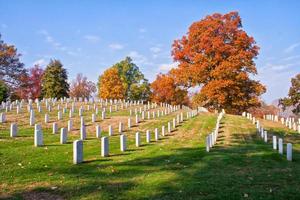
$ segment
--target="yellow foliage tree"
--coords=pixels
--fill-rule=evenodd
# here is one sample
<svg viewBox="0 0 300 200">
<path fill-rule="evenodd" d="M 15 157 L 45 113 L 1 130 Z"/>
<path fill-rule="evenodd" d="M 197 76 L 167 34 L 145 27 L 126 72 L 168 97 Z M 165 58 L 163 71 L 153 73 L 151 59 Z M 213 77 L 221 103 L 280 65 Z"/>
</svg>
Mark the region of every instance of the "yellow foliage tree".
<svg viewBox="0 0 300 200">
<path fill-rule="evenodd" d="M 100 77 L 99 75 L 98 85 L 99 97 L 105 99 L 123 99 L 125 96 L 125 89 L 121 79 L 120 78 L 118 73 L 118 69 L 114 68 L 110 68 L 106 70 L 105 70 L 103 74 Z"/>
</svg>

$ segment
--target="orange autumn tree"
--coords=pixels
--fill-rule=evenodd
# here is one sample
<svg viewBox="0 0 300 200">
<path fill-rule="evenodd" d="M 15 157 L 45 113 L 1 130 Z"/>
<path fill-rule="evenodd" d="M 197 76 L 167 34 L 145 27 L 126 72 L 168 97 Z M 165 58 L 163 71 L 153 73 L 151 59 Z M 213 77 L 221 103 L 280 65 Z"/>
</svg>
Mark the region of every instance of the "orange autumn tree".
<svg viewBox="0 0 300 200">
<path fill-rule="evenodd" d="M 198 86 L 201 88 L 199 92 L 195 97 L 197 103 L 212 109 L 220 110 L 224 108 L 228 113 L 241 113 L 249 108 L 259 106 L 259 96 L 265 92 L 265 87 L 258 81 L 252 80 L 249 76 L 258 74 L 253 60 L 257 57 L 259 48 L 256 44 L 254 38 L 249 36 L 242 28 L 241 18 L 237 12 L 231 12 L 225 15 L 219 14 L 214 14 L 206 17 L 200 21 L 193 23 L 190 27 L 188 33 L 179 40 L 175 40 L 173 44 L 172 55 L 175 61 L 179 62 L 178 68 L 171 70 L 171 74 L 175 76 L 176 82 L 188 88 Z"/>
<path fill-rule="evenodd" d="M 104 71 L 104 73 L 99 77 L 98 86 L 99 93 L 99 97 L 105 99 L 123 99 L 125 96 L 125 89 L 122 81 L 118 73 L 118 69 L 113 67 Z"/>
<path fill-rule="evenodd" d="M 174 105 L 185 104 L 189 103 L 188 102 L 187 90 L 182 89 L 176 85 L 174 80 L 172 76 L 163 74 L 159 74 L 154 82 L 151 83 L 152 94 L 151 97 L 152 101 L 157 102 L 162 102 Z"/>
</svg>

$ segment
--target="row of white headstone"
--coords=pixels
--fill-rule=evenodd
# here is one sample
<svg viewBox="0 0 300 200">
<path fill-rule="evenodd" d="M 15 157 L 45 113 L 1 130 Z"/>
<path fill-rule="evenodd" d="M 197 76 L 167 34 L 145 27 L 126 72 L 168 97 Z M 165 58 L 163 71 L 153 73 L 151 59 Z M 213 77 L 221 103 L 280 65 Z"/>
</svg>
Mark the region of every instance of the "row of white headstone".
<svg viewBox="0 0 300 200">
<path fill-rule="evenodd" d="M 280 119 L 281 124 L 282 124 L 289 128 L 290 129 L 295 130 L 293 131 L 298 131 L 299 134 L 300 132 L 300 119 L 299 117 L 297 121 L 295 118 L 291 117 L 286 118 L 282 117 Z M 266 120 L 274 121 L 275 122 L 279 122 L 279 116 L 277 115 L 268 114 L 263 116 L 263 118 Z"/>
<path fill-rule="evenodd" d="M 105 106 L 112 105 L 122 104 L 129 105 L 138 105 L 143 104 L 143 100 L 127 101 L 125 99 L 121 100 L 122 99 L 117 100 L 107 99 L 98 99 L 94 100 L 93 98 L 89 100 L 81 101 L 83 100 L 79 98 L 79 102 L 76 98 L 61 98 L 61 100 L 59 101 L 55 98 L 43 98 L 42 100 L 36 99 L 34 101 L 31 99 L 25 100 L 25 99 L 13 101 L 13 102 L 8 101 L 6 102 L 1 102 L 0 107 L 0 109 L 13 110 L 11 109 L 17 105 L 23 106 L 23 104 L 28 103 L 28 105 L 32 106 L 33 103 L 36 103 L 38 108 L 38 105 L 40 105 L 40 103 L 45 103 L 46 107 L 51 104 L 55 107 L 56 103 L 69 103 L 73 102 L 76 103 L 76 102 L 88 104 L 89 103 L 98 103 Z M 164 104 L 166 103 L 162 103 L 162 105 Z M 149 101 L 148 104 L 150 103 Z"/>
<path fill-rule="evenodd" d="M 257 131 L 261 138 L 262 140 L 263 138 L 264 142 L 268 143 L 268 132 L 260 125 L 260 121 L 255 119 L 255 117 L 251 117 L 253 118 L 251 119 L 253 124 L 256 125 Z M 276 136 L 277 135 L 271 135 L 272 139 L 273 149 L 276 150 L 278 149 L 278 153 L 283 155 L 284 154 L 283 150 L 284 148 L 283 139 Z M 288 161 L 292 161 L 292 145 L 291 143 L 287 143 L 287 145 L 286 156 Z M 249 116 L 252 114 L 247 113 L 247 115 L 242 115 L 245 116 Z M 249 119 L 251 118 L 246 117 Z M 277 139 L 278 138 L 278 141 Z"/>
<path fill-rule="evenodd" d="M 11 124 L 10 132 L 11 137 L 16 137 L 17 135 L 18 130 L 16 122 Z M 36 124 L 35 123 L 34 110 L 32 110 L 31 109 L 29 122 L 31 127 L 32 126 Z M 85 130 L 84 117 L 80 117 L 81 123 L 80 131 L 84 136 Z M 67 129 L 68 131 L 72 131 L 73 127 L 73 121 L 71 118 L 67 123 Z M 58 130 L 58 126 L 57 122 L 53 122 L 52 127 L 54 135 Z M 177 121 L 179 124 L 179 121 L 183 121 L 183 114 L 181 111 L 181 113 L 177 115 Z M 123 123 L 119 121 L 119 132 L 122 133 L 123 129 Z M 111 125 L 110 124 L 108 128 L 109 132 L 109 136 L 113 134 L 113 129 Z M 49 115 L 45 113 L 45 123 L 49 123 Z M 92 123 L 96 123 L 96 115 L 92 113 Z M 137 113 L 135 119 L 136 124 L 140 123 L 140 119 Z M 130 116 L 128 119 L 128 128 L 131 128 L 132 124 Z M 62 119 L 61 113 L 59 111 L 58 116 L 58 120 Z M 0 116 L 1 118 L 5 117 L 5 113 L 1 113 Z M 170 114 L 169 110 L 168 112 L 163 113 L 162 116 Z M 148 110 L 148 119 L 150 119 L 150 113 Z M 102 115 L 102 120 L 104 120 L 106 115 Z M 145 115 L 142 115 L 142 120 L 146 119 L 143 116 Z M 189 112 L 187 112 L 187 119 L 189 116 Z M 155 118 L 155 114 L 153 114 L 153 118 Z M 3 119 L 4 123 L 5 119 Z M 177 109 L 173 110 L 176 111 Z"/>
<path fill-rule="evenodd" d="M 75 113 L 76 109 L 75 101 L 74 103 L 73 101 L 70 107 L 68 103 L 63 104 L 65 105 L 59 104 L 57 106 L 57 111 L 61 111 L 64 113 L 66 113 L 69 108 L 70 112 Z M 95 111 L 97 115 L 99 111 L 98 106 L 95 102 L 94 104 L 90 105 L 91 104 L 83 105 L 79 105 L 79 107 L 78 112 L 80 117 L 85 109 L 85 108 L 89 111 L 91 108 L 92 105 L 94 107 L 92 107 Z M 144 105 L 144 110 L 148 110 L 151 108 L 156 108 L 158 104 L 154 103 L 150 103 L 150 101 L 148 105 Z M 16 105 L 16 113 L 18 114 L 22 112 L 22 105 L 21 103 Z M 39 113 L 42 112 L 42 107 L 41 103 L 38 102 L 37 105 L 37 110 Z M 15 110 L 14 107 L 13 108 L 11 103 L 10 107 L 6 106 L 6 112 L 9 112 Z M 28 103 L 27 107 L 27 111 L 30 112 L 34 107 L 33 105 Z M 48 112 L 52 112 L 52 110 L 53 110 L 51 105 L 46 105 L 46 111 Z M 136 106 L 136 104 L 131 105 L 130 103 L 129 107 L 127 103 L 126 104 L 125 109 L 129 108 L 133 106 Z M 109 106 L 109 111 L 110 113 L 114 111 L 113 110 L 112 106 L 113 105 Z M 118 105 L 116 103 L 115 107 L 115 111 L 118 111 L 119 109 Z M 102 111 L 106 111 L 107 107 L 102 107 L 101 105 Z M 120 107 L 122 111 L 124 109 L 123 102 Z M 169 107 L 171 106 L 166 106 Z"/>
<path fill-rule="evenodd" d="M 73 163 L 76 164 L 82 163 L 84 161 L 83 156 L 83 140 L 81 139 L 79 140 L 75 140 L 73 143 Z M 109 137 L 101 137 L 101 156 L 104 157 L 109 156 Z M 181 112 L 181 116 L 177 115 L 176 118 L 173 118 L 172 122 L 168 122 L 167 126 L 168 128 L 168 133 L 169 133 L 173 132 L 171 131 L 176 128 L 177 124 L 183 122 L 183 115 Z M 122 151 L 126 151 L 127 147 L 126 145 L 127 139 L 126 135 L 122 134 L 120 136 L 120 150 Z M 135 143 L 136 147 L 140 147 L 141 145 L 141 139 L 140 132 L 136 132 L 135 137 Z M 158 141 L 160 137 L 159 129 L 155 127 L 154 132 L 155 141 Z M 151 135 L 150 130 L 146 130 L 146 143 L 150 143 L 151 141 Z M 193 111 L 187 113 L 187 119 L 196 116 L 198 112 L 194 110 Z M 161 128 L 161 135 L 165 137 L 166 133 L 165 126 L 163 125 Z M 119 132 L 121 132 L 122 127 L 119 123 Z"/>
<path fill-rule="evenodd" d="M 66 138 L 62 140 L 65 141 L 67 137 L 67 130 L 68 132 L 73 130 L 73 121 L 70 119 L 67 124 L 67 128 L 61 128 L 61 138 Z M 86 138 L 86 129 L 85 122 L 83 117 L 81 117 L 80 120 L 80 138 L 83 140 L 87 139 Z M 18 127 L 16 123 L 12 123 L 10 127 L 10 136 L 15 138 L 18 134 Z M 34 140 L 35 140 L 36 142 L 36 138 L 43 138 L 41 129 L 41 125 L 39 124 L 34 124 L 35 126 L 35 130 L 34 132 L 36 136 Z M 183 121 L 183 112 L 179 113 L 181 114 L 177 114 L 176 118 L 173 119 L 173 127 L 175 127 L 177 122 L 177 124 Z M 52 125 L 52 133 L 55 134 L 58 132 L 58 124 L 59 123 L 55 122 Z M 96 137 L 99 138 L 101 134 L 101 128 L 98 124 L 96 127 Z M 187 119 L 196 115 L 198 113 L 193 110 L 194 111 L 187 112 Z M 108 132 L 109 136 L 113 136 L 113 129 L 112 125 L 108 125 Z M 122 122 L 119 122 L 119 133 L 122 134 L 124 127 Z M 132 125 L 130 116 L 128 119 L 128 128 L 130 129 Z M 140 123 L 139 119 L 140 118 L 136 117 L 136 124 Z M 37 142 L 37 146 L 41 146 L 42 142 Z M 168 130 L 170 130 L 171 123 L 170 125 L 168 122 Z M 34 120 L 31 120 L 31 123 L 34 123 Z M 41 130 L 40 131 L 36 133 L 37 130 Z M 40 127 L 40 128 L 37 129 L 36 127 Z M 42 139 L 41 140 L 37 140 L 38 141 L 42 141 Z"/>
<path fill-rule="evenodd" d="M 135 106 L 143 105 L 143 101 L 128 101 L 122 100 L 114 101 L 110 100 L 110 104 L 108 104 L 108 100 L 105 101 L 101 99 L 100 100 L 95 102 L 96 101 L 85 102 L 85 105 L 87 105 L 87 110 L 89 110 L 91 105 L 93 105 L 95 110 L 99 104 L 102 108 L 107 108 L 109 105 L 109 111 L 112 112 L 112 106 L 114 105 L 116 112 L 119 108 L 123 109 L 125 106 L 126 110 L 128 107 Z M 19 101 L 17 100 L 13 102 L 2 102 L 0 106 L 0 110 L 5 109 L 7 113 L 8 112 L 15 109 L 16 108 L 18 114 L 22 111 L 22 107 L 27 103 L 27 108 L 28 112 L 33 108 L 33 104 L 34 104 L 33 100 L 28 100 L 28 102 L 24 100 Z M 44 99 L 40 100 L 36 99 L 35 101 L 36 105 L 38 111 L 41 112 L 42 108 L 42 104 L 45 104 L 46 109 L 50 112 L 51 112 L 52 108 L 53 105 L 54 107 L 57 103 L 56 99 Z M 71 99 L 65 99 L 67 100 L 62 100 L 57 106 L 57 110 L 59 110 L 63 109 L 65 111 L 69 107 L 69 103 L 71 103 L 71 108 L 70 108 L 73 112 L 75 111 L 76 103 L 78 101 L 75 101 Z M 148 101 L 144 106 L 144 110 L 157 107 L 157 103 L 151 103 Z M 170 104 L 164 103 L 160 103 L 161 107 L 165 107 L 167 108 L 172 107 Z M 82 101 L 79 101 L 80 105 L 82 105 Z"/>
<path fill-rule="evenodd" d="M 209 152 L 212 147 L 216 144 L 219 133 L 220 123 L 225 113 L 224 110 L 223 111 L 219 113 L 216 124 L 215 129 L 214 128 L 213 132 L 206 136 L 206 151 Z"/>
<path fill-rule="evenodd" d="M 162 106 L 166 106 L 168 107 L 163 110 L 157 110 L 157 114 L 153 110 L 152 114 L 154 119 L 155 117 L 156 114 L 159 118 L 160 115 L 165 115 L 178 110 L 180 109 L 180 106 L 168 106 L 168 104 L 161 104 Z M 31 106 L 29 112 L 30 112 L 29 121 L 30 126 L 33 126 L 35 123 L 35 118 L 34 111 Z M 6 122 L 6 118 L 5 113 L 0 113 L 0 123 L 2 123 Z M 140 113 L 142 116 L 143 121 L 145 118 L 145 110 L 149 110 L 148 109 L 144 107 L 144 111 L 142 111 L 142 107 L 140 107 Z M 96 121 L 96 117 L 98 113 L 97 110 L 97 108 L 95 108 L 95 113 L 92 114 L 92 122 L 94 122 Z M 63 115 L 61 111 L 58 111 L 57 115 L 57 119 L 62 121 Z M 45 123 L 48 123 L 49 121 L 49 115 L 47 112 L 45 115 Z M 104 108 L 101 115 L 102 119 L 103 120 L 104 120 L 106 116 L 105 112 L 105 108 Z M 82 116 L 83 114 L 84 109 L 81 107 L 80 106 L 79 112 L 79 116 Z M 69 119 L 73 117 L 73 109 L 70 109 L 69 115 Z M 148 119 L 150 119 L 150 111 L 147 112 L 148 115 Z M 65 113 L 67 109 L 63 109 L 63 113 Z M 151 106 L 151 108 L 156 108 L 156 103 L 155 106 Z M 137 107 L 135 110 L 136 116 L 137 114 Z M 130 112 L 130 116 L 132 112 L 132 110 L 131 109 Z M 138 118 L 138 116 L 135 117 Z"/>
</svg>

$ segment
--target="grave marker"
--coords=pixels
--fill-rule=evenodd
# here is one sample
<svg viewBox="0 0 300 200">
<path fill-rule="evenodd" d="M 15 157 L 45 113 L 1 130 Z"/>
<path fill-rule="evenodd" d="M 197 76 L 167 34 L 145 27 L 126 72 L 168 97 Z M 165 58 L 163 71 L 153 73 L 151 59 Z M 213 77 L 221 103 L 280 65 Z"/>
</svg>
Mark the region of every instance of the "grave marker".
<svg viewBox="0 0 300 200">
<path fill-rule="evenodd" d="M 109 142 L 108 137 L 102 137 L 101 140 L 101 156 L 103 157 L 107 157 L 109 154 Z"/>
<path fill-rule="evenodd" d="M 120 135 L 120 149 L 122 152 L 126 151 L 126 136 L 124 135 Z"/>
<path fill-rule="evenodd" d="M 63 144 L 67 143 L 67 129 L 65 128 L 61 128 L 60 141 L 61 144 Z"/>
<path fill-rule="evenodd" d="M 74 164 L 78 164 L 83 162 L 83 141 L 81 140 L 75 140 L 73 143 L 73 162 Z"/>
<path fill-rule="evenodd" d="M 16 137 L 17 135 L 18 130 L 17 125 L 18 124 L 12 123 L 10 127 L 10 137 Z"/>
</svg>

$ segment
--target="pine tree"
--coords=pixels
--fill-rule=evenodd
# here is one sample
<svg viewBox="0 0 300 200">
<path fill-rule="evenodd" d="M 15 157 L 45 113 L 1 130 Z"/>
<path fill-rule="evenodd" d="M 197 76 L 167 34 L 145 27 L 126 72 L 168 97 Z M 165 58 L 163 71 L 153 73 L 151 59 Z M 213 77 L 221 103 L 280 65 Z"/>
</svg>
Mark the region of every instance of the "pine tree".
<svg viewBox="0 0 300 200">
<path fill-rule="evenodd" d="M 59 98 L 68 97 L 69 89 L 69 85 L 67 81 L 68 77 L 66 69 L 63 68 L 63 66 L 59 60 L 51 60 L 44 72 L 44 74 L 42 78 L 42 93 L 43 97 L 50 98 L 55 98 L 53 97 Z"/>
<path fill-rule="evenodd" d="M 8 99 L 8 95 L 9 93 L 8 88 L 4 82 L 2 81 L 0 81 L 0 104 L 2 101 L 6 101 L 7 97 Z"/>
</svg>

